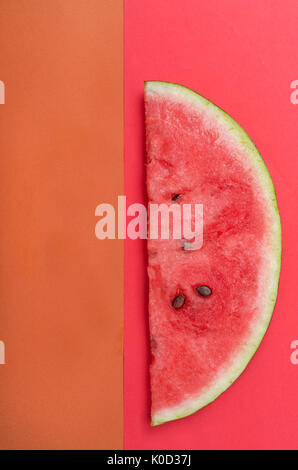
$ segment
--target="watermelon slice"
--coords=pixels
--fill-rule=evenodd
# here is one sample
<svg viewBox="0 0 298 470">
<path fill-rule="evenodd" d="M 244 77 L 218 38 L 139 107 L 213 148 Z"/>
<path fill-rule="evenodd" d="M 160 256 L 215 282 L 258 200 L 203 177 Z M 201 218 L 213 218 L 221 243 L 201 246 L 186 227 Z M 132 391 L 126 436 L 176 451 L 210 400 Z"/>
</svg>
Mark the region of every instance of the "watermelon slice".
<svg viewBox="0 0 298 470">
<path fill-rule="evenodd" d="M 148 240 L 149 314 L 152 359 L 150 366 L 152 406 L 152 426 L 190 415 L 213 401 L 233 383 L 245 368 L 257 349 L 268 327 L 277 297 L 281 256 L 281 226 L 274 187 L 266 166 L 254 144 L 243 130 L 229 115 L 200 95 L 180 85 L 155 81 L 145 82 L 146 145 L 147 151 L 147 190 L 149 203 L 168 204 L 203 203 L 204 217 L 204 243 L 200 250 L 185 249 L 183 240 Z"/>
</svg>

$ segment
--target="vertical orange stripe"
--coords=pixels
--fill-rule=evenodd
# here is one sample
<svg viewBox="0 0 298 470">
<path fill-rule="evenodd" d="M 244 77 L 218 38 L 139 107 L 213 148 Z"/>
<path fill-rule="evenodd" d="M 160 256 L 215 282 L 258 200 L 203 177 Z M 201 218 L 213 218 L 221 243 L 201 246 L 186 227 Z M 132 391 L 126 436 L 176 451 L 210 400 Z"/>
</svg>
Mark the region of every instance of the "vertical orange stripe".
<svg viewBox="0 0 298 470">
<path fill-rule="evenodd" d="M 123 193 L 122 135 L 123 61 L 122 53 L 123 31 L 122 0 L 0 0 L 0 78 L 6 85 L 6 104 L 0 106 L 0 211 L 1 217 L 0 240 L 0 340 L 5 343 L 6 365 L 0 365 L 0 449 L 54 449 L 123 448 L 122 340 L 123 330 L 123 242 L 114 240 L 100 241 L 95 238 L 95 207 L 102 202 L 116 203 L 116 196 Z"/>
</svg>

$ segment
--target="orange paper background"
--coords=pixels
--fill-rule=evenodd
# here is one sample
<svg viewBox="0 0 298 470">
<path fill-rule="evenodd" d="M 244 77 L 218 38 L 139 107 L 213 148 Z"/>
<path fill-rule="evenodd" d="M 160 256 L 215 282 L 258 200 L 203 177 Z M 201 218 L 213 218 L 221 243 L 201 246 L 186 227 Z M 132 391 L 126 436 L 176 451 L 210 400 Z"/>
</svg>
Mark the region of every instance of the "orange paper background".
<svg viewBox="0 0 298 470">
<path fill-rule="evenodd" d="M 1 216 L 0 243 L 0 340 L 5 341 L 7 365 L 0 365 L 0 449 L 122 448 L 123 443 L 122 390 L 123 278 L 123 242 L 113 240 L 102 242 L 95 238 L 95 207 L 102 202 L 115 203 L 117 194 L 123 194 L 122 134 L 123 64 L 123 6 L 121 0 L 0 0 L 0 79 L 6 84 L 6 104 L 0 107 L 0 212 Z"/>
</svg>

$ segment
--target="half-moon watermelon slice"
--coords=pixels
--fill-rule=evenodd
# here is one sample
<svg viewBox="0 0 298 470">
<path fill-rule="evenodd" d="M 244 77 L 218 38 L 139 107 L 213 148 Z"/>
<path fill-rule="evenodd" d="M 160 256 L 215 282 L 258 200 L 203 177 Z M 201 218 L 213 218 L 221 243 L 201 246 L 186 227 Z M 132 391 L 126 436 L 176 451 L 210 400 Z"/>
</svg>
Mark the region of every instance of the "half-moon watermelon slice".
<svg viewBox="0 0 298 470">
<path fill-rule="evenodd" d="M 147 151 L 147 190 L 149 203 L 182 204 L 203 204 L 204 217 L 203 246 L 197 250 L 184 249 L 183 240 L 148 240 L 149 312 L 152 360 L 150 367 L 152 406 L 152 426 L 190 415 L 214 400 L 232 384 L 243 371 L 259 346 L 269 324 L 277 297 L 281 257 L 281 227 L 274 186 L 264 162 L 254 144 L 243 130 L 229 115 L 200 95 L 182 86 L 158 81 L 145 82 L 146 145 Z"/>
</svg>

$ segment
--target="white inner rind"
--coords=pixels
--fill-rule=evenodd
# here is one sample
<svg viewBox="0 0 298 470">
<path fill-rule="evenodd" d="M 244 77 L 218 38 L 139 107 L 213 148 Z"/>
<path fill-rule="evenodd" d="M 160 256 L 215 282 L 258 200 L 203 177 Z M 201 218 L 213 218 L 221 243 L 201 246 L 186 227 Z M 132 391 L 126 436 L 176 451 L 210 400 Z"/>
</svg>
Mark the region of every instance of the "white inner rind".
<svg viewBox="0 0 298 470">
<path fill-rule="evenodd" d="M 204 112 L 211 119 L 220 124 L 235 146 L 239 147 L 244 151 L 260 185 L 268 211 L 269 219 L 271 223 L 271 230 L 268 241 L 268 255 L 264 261 L 261 286 L 258 301 L 259 313 L 255 322 L 251 325 L 248 334 L 239 351 L 230 362 L 220 369 L 211 383 L 199 394 L 187 399 L 176 406 L 162 409 L 152 415 L 152 425 L 156 425 L 190 415 L 213 401 L 228 388 L 239 376 L 244 370 L 259 346 L 269 325 L 276 302 L 280 272 L 281 258 L 281 225 L 274 186 L 267 168 L 262 158 L 254 144 L 245 132 L 228 114 L 200 95 L 180 85 L 165 82 L 151 81 L 145 83 L 145 91 L 147 98 L 151 94 L 170 98 L 191 105 L 195 110 L 196 106 L 200 112 Z"/>
</svg>

